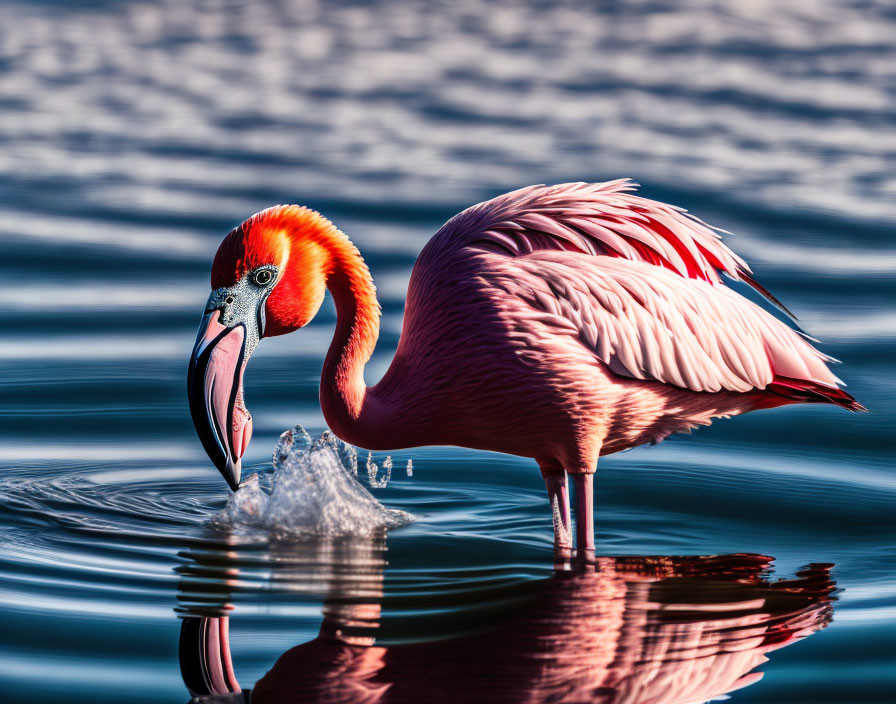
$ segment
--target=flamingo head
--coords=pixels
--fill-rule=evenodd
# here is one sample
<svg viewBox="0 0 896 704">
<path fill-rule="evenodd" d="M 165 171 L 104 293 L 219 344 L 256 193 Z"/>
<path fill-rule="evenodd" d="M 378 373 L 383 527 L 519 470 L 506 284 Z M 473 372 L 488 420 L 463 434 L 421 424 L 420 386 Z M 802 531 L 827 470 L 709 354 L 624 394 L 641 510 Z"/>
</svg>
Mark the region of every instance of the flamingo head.
<svg viewBox="0 0 896 704">
<path fill-rule="evenodd" d="M 327 251 L 325 233 L 334 226 L 315 212 L 298 206 L 278 206 L 256 214 L 229 233 L 220 245 L 214 260 L 211 277 L 212 291 L 207 301 L 190 361 L 188 375 L 188 397 L 194 425 L 207 453 L 234 491 L 239 487 L 242 458 L 251 438 L 252 420 L 243 400 L 243 373 L 248 360 L 261 338 L 291 332 L 307 324 L 317 312 L 324 298 L 330 258 Z"/>
</svg>

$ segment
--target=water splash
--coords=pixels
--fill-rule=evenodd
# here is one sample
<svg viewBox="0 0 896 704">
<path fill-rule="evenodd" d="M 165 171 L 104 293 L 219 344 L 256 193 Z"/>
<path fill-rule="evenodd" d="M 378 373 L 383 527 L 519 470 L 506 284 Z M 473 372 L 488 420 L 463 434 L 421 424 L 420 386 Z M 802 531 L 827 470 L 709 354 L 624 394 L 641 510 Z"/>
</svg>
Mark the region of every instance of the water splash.
<svg viewBox="0 0 896 704">
<path fill-rule="evenodd" d="M 237 491 L 231 495 L 225 508 L 216 518 L 223 518 L 225 513 L 228 524 L 236 526 L 264 527 L 266 512 L 269 502 L 269 495 L 260 488 L 258 473 L 254 473 L 243 482 Z"/>
<path fill-rule="evenodd" d="M 300 425 L 282 434 L 273 456 L 273 483 L 270 495 L 262 489 L 257 474 L 250 475 L 229 499 L 226 507 L 213 518 L 213 525 L 226 530 L 265 529 L 273 538 L 284 539 L 314 535 L 340 536 L 349 535 L 367 536 L 384 529 L 399 527 L 413 520 L 412 514 L 384 507 L 357 479 L 357 450 L 326 430 L 315 442 Z M 387 485 L 391 475 L 391 457 L 384 460 L 385 476 L 377 479 L 377 466 L 371 456 L 366 460 L 371 487 L 381 488 Z"/>
<path fill-rule="evenodd" d="M 372 453 L 369 452 L 366 465 L 368 476 L 368 480 L 371 487 L 376 488 L 382 488 L 386 487 L 391 479 L 392 461 L 391 456 L 386 457 L 382 465 L 384 472 L 383 476 L 378 476 L 379 469 L 377 465 L 373 460 Z"/>
<path fill-rule="evenodd" d="M 358 453 L 355 447 L 345 442 L 336 436 L 329 430 L 325 430 L 317 441 L 312 446 L 316 448 L 322 448 L 327 447 L 333 450 L 346 470 L 357 476 L 357 463 Z M 300 426 L 296 426 L 296 430 L 301 431 L 310 441 L 310 437 L 304 429 Z"/>
</svg>

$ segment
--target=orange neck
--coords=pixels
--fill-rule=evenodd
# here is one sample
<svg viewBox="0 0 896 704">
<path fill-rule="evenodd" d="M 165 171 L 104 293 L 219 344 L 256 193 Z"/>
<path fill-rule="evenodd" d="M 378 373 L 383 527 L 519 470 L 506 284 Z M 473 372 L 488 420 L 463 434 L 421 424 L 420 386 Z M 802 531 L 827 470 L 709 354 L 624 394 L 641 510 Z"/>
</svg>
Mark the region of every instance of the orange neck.
<svg viewBox="0 0 896 704">
<path fill-rule="evenodd" d="M 353 444 L 370 447 L 367 435 L 374 430 L 371 403 L 363 375 L 364 367 L 374 351 L 379 332 L 380 309 L 371 275 L 358 250 L 338 229 L 326 246 L 331 255 L 331 266 L 327 280 L 327 286 L 332 294 L 337 312 L 336 330 L 325 360 L 321 379 L 320 398 L 322 409 L 328 425 L 338 436 Z"/>
</svg>

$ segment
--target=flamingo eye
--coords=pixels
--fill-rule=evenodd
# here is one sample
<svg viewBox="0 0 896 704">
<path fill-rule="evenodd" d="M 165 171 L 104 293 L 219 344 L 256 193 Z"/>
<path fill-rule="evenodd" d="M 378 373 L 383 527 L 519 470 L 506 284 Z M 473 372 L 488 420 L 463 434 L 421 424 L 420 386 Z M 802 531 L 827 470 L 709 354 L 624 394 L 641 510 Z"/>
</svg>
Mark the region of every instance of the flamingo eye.
<svg viewBox="0 0 896 704">
<path fill-rule="evenodd" d="M 259 286 L 266 286 L 273 280 L 273 272 L 268 269 L 263 269 L 256 272 L 252 275 L 252 279 L 255 284 Z"/>
</svg>

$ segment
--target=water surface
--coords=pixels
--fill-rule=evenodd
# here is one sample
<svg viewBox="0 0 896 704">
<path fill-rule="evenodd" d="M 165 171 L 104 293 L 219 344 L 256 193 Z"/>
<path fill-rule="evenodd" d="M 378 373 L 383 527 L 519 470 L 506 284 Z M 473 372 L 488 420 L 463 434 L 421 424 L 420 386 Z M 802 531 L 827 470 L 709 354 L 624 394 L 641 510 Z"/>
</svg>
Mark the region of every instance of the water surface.
<svg viewBox="0 0 896 704">
<path fill-rule="evenodd" d="M 421 672 L 438 680 L 440 695 L 456 694 L 607 701 L 660 680 L 692 682 L 692 702 L 744 685 L 730 696 L 740 702 L 885 702 L 895 688 L 896 580 L 894 576 L 894 337 L 896 94 L 896 14 L 874 3 L 640 3 L 583 8 L 466 3 L 23 3 L 0 6 L 0 261 L 3 326 L 0 344 L 0 690 L 9 701 L 185 702 L 201 683 L 189 663 L 227 619 L 235 679 L 258 694 L 301 685 L 307 695 L 376 683 L 385 701 L 416 700 Z M 387 488 L 371 490 L 384 505 L 414 513 L 418 521 L 373 540 L 270 543 L 220 535 L 207 522 L 226 502 L 227 486 L 206 459 L 192 428 L 184 390 L 187 360 L 206 294 L 211 257 L 221 237 L 249 214 L 275 203 L 300 202 L 322 210 L 356 241 L 372 269 L 384 309 L 383 333 L 367 379 L 377 381 L 397 344 L 407 279 L 417 253 L 445 219 L 474 202 L 529 183 L 637 178 L 645 195 L 675 203 L 732 232 L 727 241 L 843 365 L 837 371 L 872 414 L 850 415 L 837 408 L 795 407 L 754 414 L 600 461 L 596 498 L 599 571 L 554 571 L 549 506 L 533 462 L 448 447 L 394 453 L 396 469 L 413 457 L 414 477 L 395 471 Z M 256 425 L 244 472 L 266 471 L 278 435 L 296 423 L 323 430 L 317 395 L 321 362 L 336 320 L 330 302 L 307 330 L 261 343 L 246 373 L 246 399 Z M 576 645 L 587 653 L 588 671 L 568 670 Z M 682 654 L 682 642 L 716 644 Z"/>
</svg>

